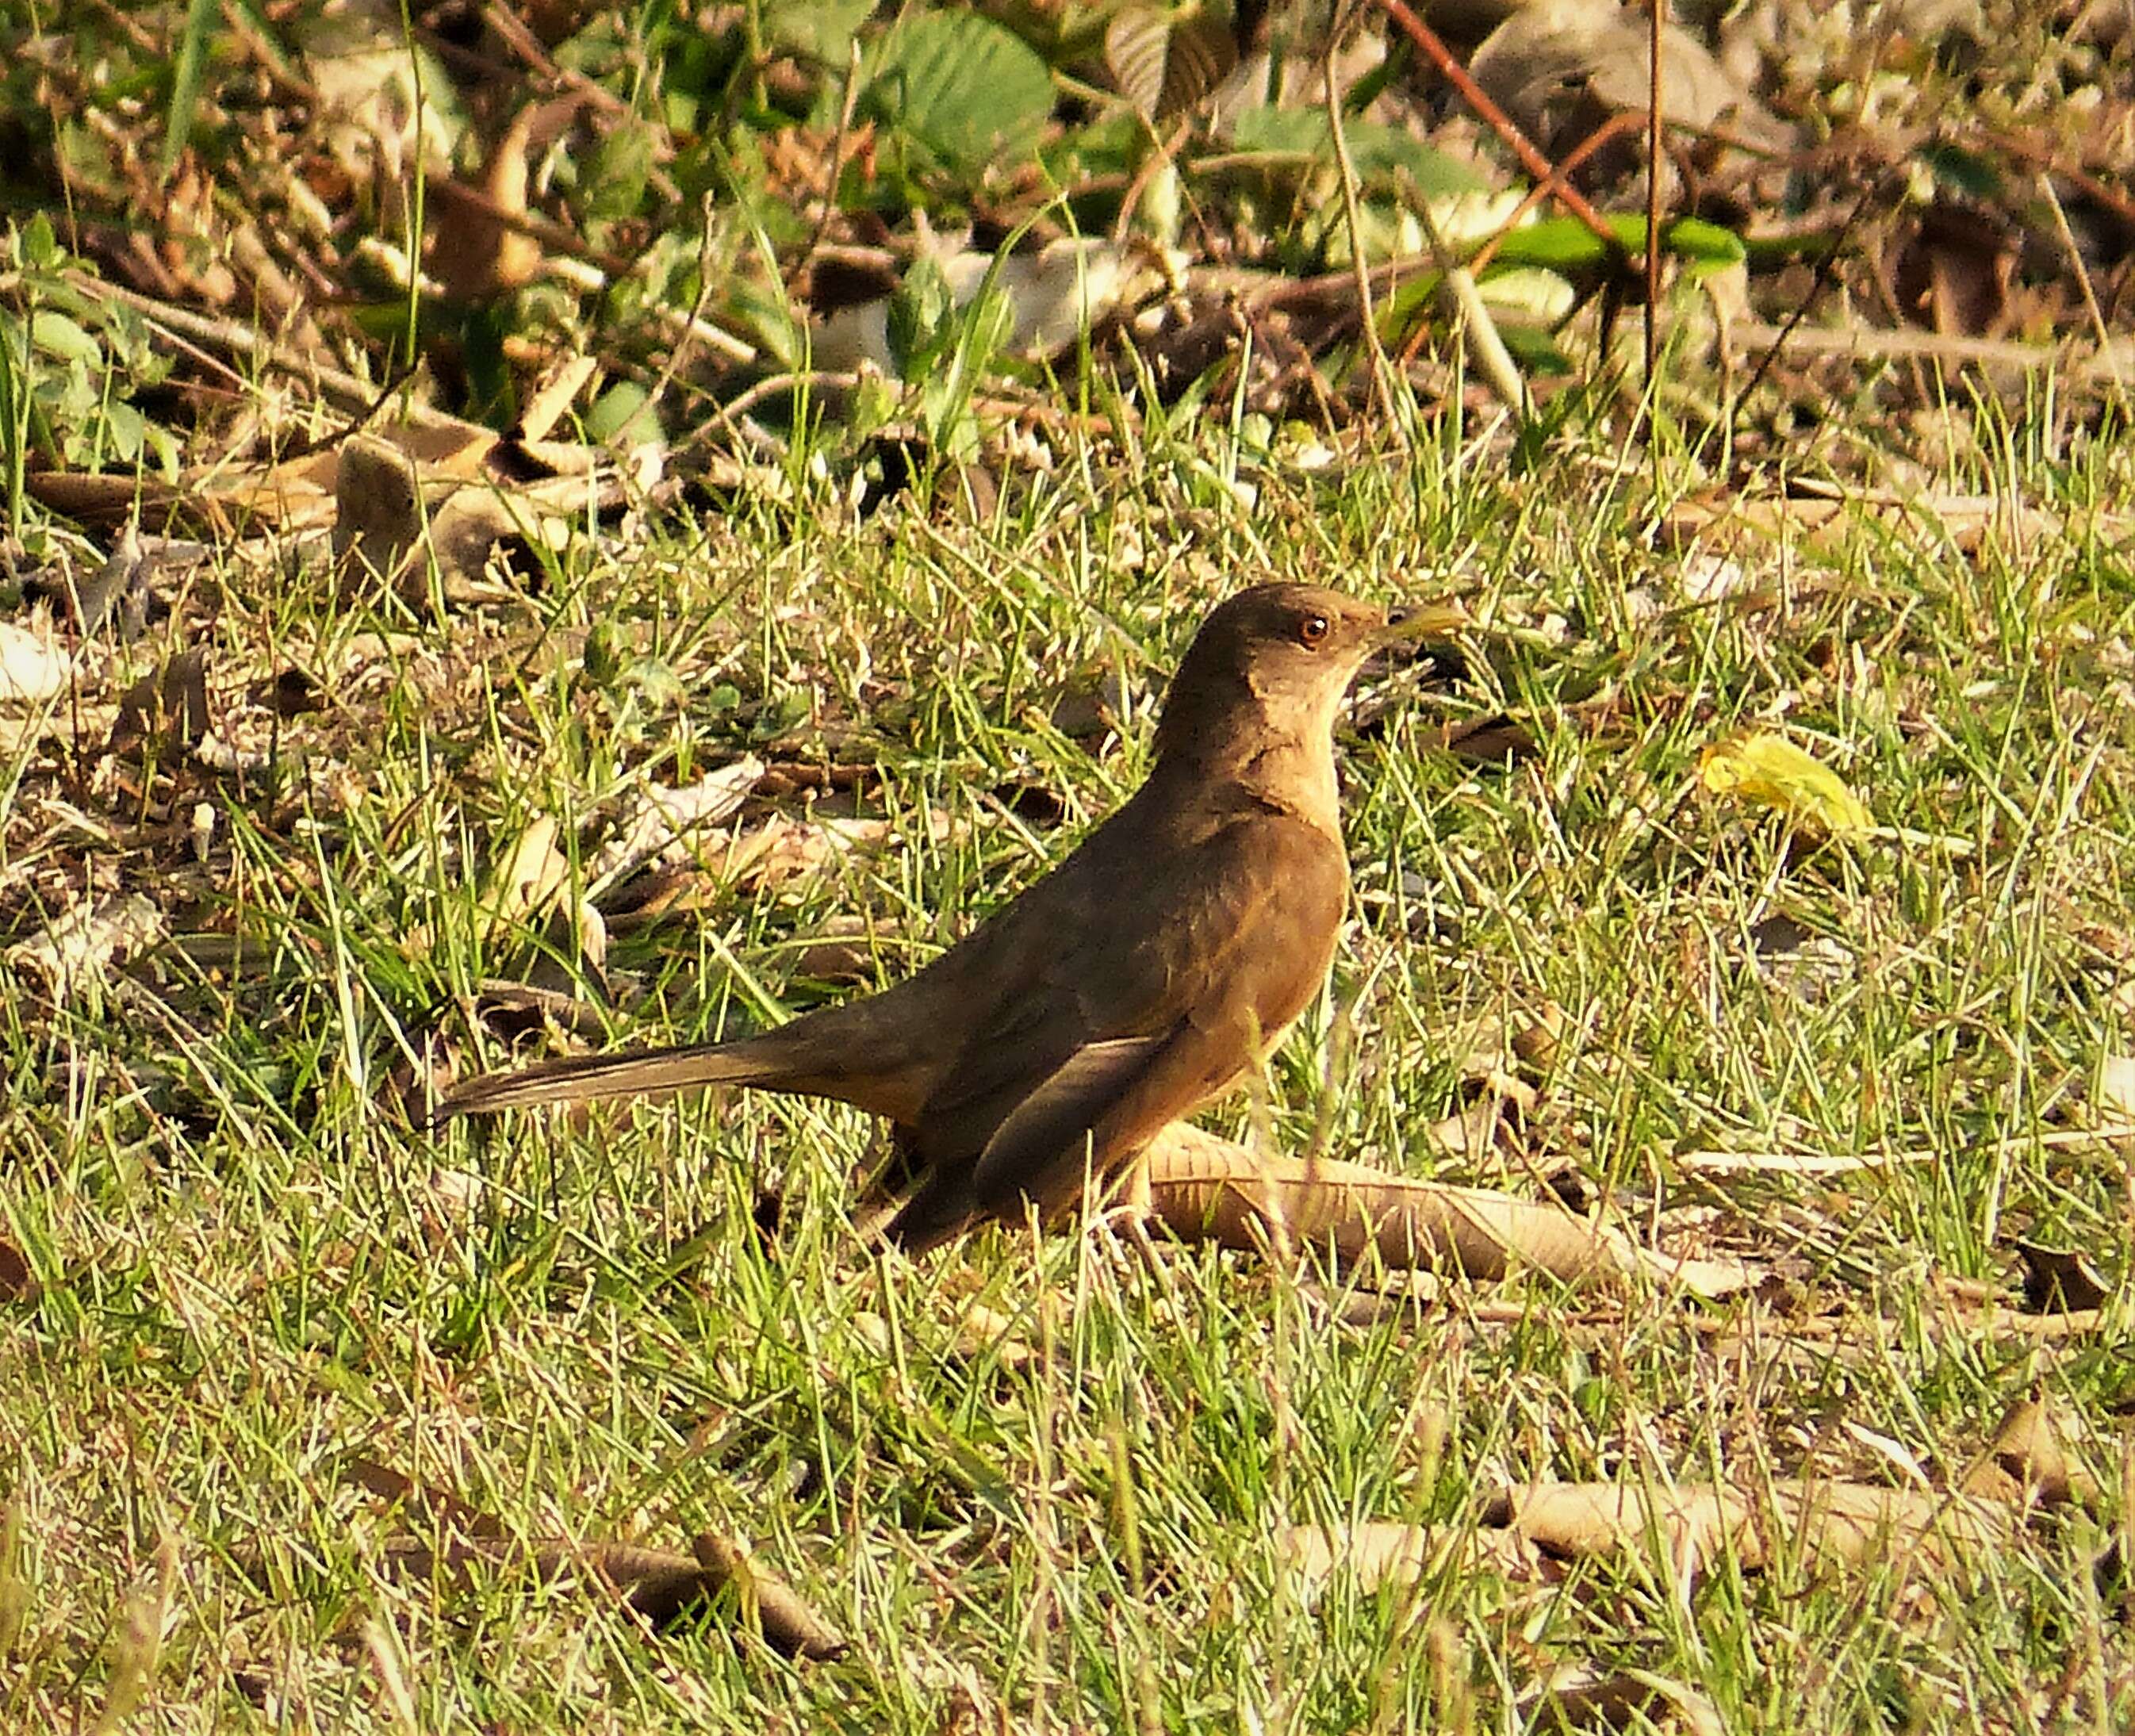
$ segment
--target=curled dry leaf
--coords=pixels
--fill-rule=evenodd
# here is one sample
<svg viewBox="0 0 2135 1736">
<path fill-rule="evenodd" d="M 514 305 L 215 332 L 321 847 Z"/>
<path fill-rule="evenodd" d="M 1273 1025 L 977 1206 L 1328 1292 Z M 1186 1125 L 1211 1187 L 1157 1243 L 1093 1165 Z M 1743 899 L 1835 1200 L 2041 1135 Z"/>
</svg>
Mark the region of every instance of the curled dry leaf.
<svg viewBox="0 0 2135 1736">
<path fill-rule="evenodd" d="M 360 1454 L 342 1463 L 341 1480 L 399 1508 L 408 1522 L 468 1537 L 501 1538 L 502 1522 L 446 1490 L 423 1482 L 377 1460 Z"/>
<path fill-rule="evenodd" d="M 1855 1565 L 1904 1549 L 1943 1564 L 2005 1550 L 2012 1528 L 2009 1510 L 1961 1495 L 1824 1479 L 1779 1479 L 1766 1490 L 1743 1492 L 1711 1484 L 1552 1484 L 1507 1493 L 1498 1506 L 1510 1524 L 1547 1553 L 1570 1558 L 1609 1554 L 1660 1537 L 1672 1557 L 1697 1569 L 1724 1548 L 1746 1569 L 1758 1570 L 1793 1554 L 1825 1567 Z"/>
<path fill-rule="evenodd" d="M 166 932 L 162 915 L 151 901 L 138 893 L 80 902 L 51 921 L 42 932 L 8 949 L 7 962 L 44 979 L 55 999 L 64 1002 L 75 997 L 119 958 L 138 956 L 162 941 Z"/>
<path fill-rule="evenodd" d="M 1726 1728 L 1711 1700 L 1685 1685 L 1647 1671 L 1629 1669 L 1600 1674 L 1589 1667 L 1558 1672 L 1546 1685 L 1521 1700 L 1518 1709 L 1524 1729 L 1537 1732 L 1681 1729 L 1698 1736 L 1721 1736 Z"/>
<path fill-rule="evenodd" d="M 2050 1505 L 2090 1502 L 2099 1493 L 2098 1484 L 2081 1463 L 2069 1455 L 2046 1400 L 2036 1389 L 2016 1402 L 2006 1413 L 1988 1445 L 1962 1480 L 1967 1493 L 2009 1501 L 2034 1498 Z"/>
<path fill-rule="evenodd" d="M 543 114 L 539 105 L 523 107 L 500 138 L 491 143 L 479 187 L 472 192 L 449 177 L 439 177 L 428 184 L 429 265 L 450 297 L 461 302 L 483 302 L 532 281 L 543 263 L 540 243 L 508 220 L 526 216 L 530 155 Z"/>
<path fill-rule="evenodd" d="M 491 915 L 491 932 L 525 921 L 546 911 L 570 880 L 570 863 L 558 847 L 559 826 L 553 816 L 541 815 L 527 826 L 495 870 L 485 904 Z"/>
<path fill-rule="evenodd" d="M 72 662 L 67 653 L 59 646 L 50 631 L 36 631 L 11 622 L 0 621 L 0 703 L 38 704 L 66 693 L 72 679 Z"/>
<path fill-rule="evenodd" d="M 1541 757 L 1542 750 L 1525 723 L 1507 713 L 1500 713 L 1444 723 L 1428 733 L 1426 738 L 1431 744 L 1467 764 L 1512 766 Z"/>
<path fill-rule="evenodd" d="M 693 1540 L 693 1554 L 710 1591 L 729 1589 L 734 1593 L 743 1624 L 758 1630 L 766 1642 L 784 1654 L 819 1661 L 835 1659 L 848 1650 L 845 1641 L 789 1588 L 763 1569 L 750 1554 L 727 1538 L 707 1531 Z"/>
<path fill-rule="evenodd" d="M 1857 835 L 1874 830 L 1874 816 L 1837 775 L 1784 737 L 1765 733 L 1752 733 L 1709 747 L 1699 760 L 1699 781 L 1707 791 L 1774 810 L 1808 833 L 1823 839 Z"/>
<path fill-rule="evenodd" d="M 1540 1096 L 1532 1086 L 1510 1074 L 1492 1068 L 1474 1082 L 1479 1088 L 1462 1109 L 1432 1124 L 1428 1134 L 1432 1143 L 1448 1153 L 1472 1163 L 1486 1158 L 1503 1145 L 1518 1146 L 1519 1128 L 1537 1109 Z"/>
<path fill-rule="evenodd" d="M 709 853 L 709 865 L 730 884 L 745 889 L 773 889 L 819 870 L 827 863 L 854 853 L 882 849 L 897 835 L 888 820 L 864 816 L 811 815 L 802 818 L 775 812 L 755 827 L 735 834 L 723 852 Z M 945 812 L 929 811 L 929 828 L 937 837 L 946 836 L 950 824 Z"/>
<path fill-rule="evenodd" d="M 151 599 L 148 581 L 149 563 L 145 555 L 137 520 L 129 520 L 114 544 L 111 554 L 95 574 L 82 583 L 71 596 L 75 624 L 84 632 L 93 632 L 111 621 L 121 641 L 131 642 L 146 629 Z"/>
<path fill-rule="evenodd" d="M 1579 0 L 1533 0 L 1514 8 L 1477 48 L 1469 70 L 1479 85 L 1503 105 L 1527 133 L 1557 148 L 1570 146 L 1612 112 L 1644 110 L 1651 104 L 1648 26 L 1644 18 Z M 1725 119 L 1741 135 L 1777 148 L 1785 142 L 1788 131 L 1695 36 L 1672 22 L 1663 25 L 1659 42 L 1662 108 L 1670 120 L 1708 128 Z"/>
<path fill-rule="evenodd" d="M 878 941 L 884 933 L 893 931 L 857 914 L 848 913 L 827 918 L 815 937 L 801 942 L 793 960 L 796 974 L 826 984 L 854 986 L 872 984 L 878 979 Z"/>
<path fill-rule="evenodd" d="M 484 906 L 490 914 L 491 933 L 548 916 L 551 942 L 597 974 L 605 963 L 608 937 L 603 917 L 588 898 L 574 894 L 570 862 L 558 846 L 559 828 L 553 817 L 543 815 L 529 824 L 494 874 Z M 539 988 L 554 989 L 564 985 L 550 976 L 569 977 L 555 960 L 545 955 L 535 970 Z"/>
<path fill-rule="evenodd" d="M 1370 1521 L 1348 1526 L 1295 1526 L 1279 1531 L 1276 1543 L 1285 1561 L 1310 1587 L 1320 1588 L 1338 1576 L 1351 1578 L 1367 1592 L 1384 1584 L 1413 1585 L 1442 1572 L 1494 1571 L 1515 1579 L 1533 1579 L 1540 1573 L 1540 1558 L 1531 1540 L 1510 1527 L 1426 1526 L 1390 1521 Z"/>
<path fill-rule="evenodd" d="M 694 1540 L 691 1555 L 608 1541 L 550 1539 L 521 1541 L 504 1536 L 501 1521 L 446 1491 L 426 1485 L 374 1460 L 359 1456 L 343 1467 L 344 1479 L 398 1506 L 408 1519 L 440 1535 L 434 1540 L 401 1536 L 386 1543 L 384 1559 L 388 1571 L 414 1579 L 465 1581 L 477 1567 L 530 1570 L 545 1579 L 579 1574 L 623 1593 L 628 1605 L 657 1627 L 724 1589 L 733 1592 L 744 1621 L 780 1651 L 814 1659 L 835 1658 L 845 1650 L 845 1642 L 807 1604 L 733 1542 L 707 1531 Z"/>
<path fill-rule="evenodd" d="M 2112 1287 L 2094 1269 L 2081 1250 L 2055 1249 L 2020 1240 L 2015 1246 L 2023 1268 L 2025 1308 L 2034 1314 L 2066 1313 L 2098 1310 L 2109 1297 Z"/>
<path fill-rule="evenodd" d="M 551 1023 L 590 1043 L 603 1040 L 608 1033 L 608 1019 L 600 1006 L 578 995 L 531 984 L 496 979 L 482 979 L 469 1013 L 469 1019 L 507 1037 L 519 1037 Z"/>
<path fill-rule="evenodd" d="M 0 1239 L 0 1303 L 35 1302 L 41 1289 L 23 1251 L 7 1240 Z"/>
<path fill-rule="evenodd" d="M 501 592 L 486 577 L 492 554 L 521 554 L 533 544 L 560 549 L 593 511 L 613 510 L 625 497 L 622 482 L 590 449 L 558 443 L 504 441 L 489 430 L 463 426 L 402 431 L 391 441 L 358 434 L 342 442 L 333 468 L 334 515 L 331 545 L 344 589 L 359 592 L 366 583 L 382 583 L 414 606 L 428 602 L 430 563 L 434 557 L 440 589 L 446 602 L 484 600 Z"/>
<path fill-rule="evenodd" d="M 499 1537 L 461 1535 L 436 1545 L 416 1537 L 392 1539 L 384 1546 L 384 1569 L 396 1577 L 464 1586 L 479 1569 L 527 1571 L 545 1580 L 574 1579 L 590 1590 L 620 1593 L 622 1601 L 657 1629 L 709 1597 L 714 1586 L 700 1564 L 690 1555 L 608 1541 L 550 1539 L 522 1541 Z"/>
<path fill-rule="evenodd" d="M 166 736 L 187 749 L 201 742 L 210 727 L 205 651 L 196 647 L 175 655 L 162 667 L 136 681 L 123 697 L 105 751 L 120 753 L 148 739 Z"/>
<path fill-rule="evenodd" d="M 1377 1521 L 1352 1527 L 1297 1527 L 1281 1538 L 1285 1556 L 1310 1581 L 1324 1581 L 1339 1571 L 1353 1574 L 1364 1587 L 1414 1584 L 1442 1572 L 1485 1569 L 1528 1579 L 1547 1571 L 1547 1560 L 1611 1556 L 1658 1546 L 1687 1572 L 1697 1573 L 1723 1552 L 1751 1572 L 1794 1558 L 1827 1571 L 1908 1555 L 1939 1567 L 1990 1556 L 2007 1548 L 2017 1516 L 2007 1503 L 1964 1493 L 1878 1487 L 1837 1479 L 1778 1479 L 1764 1490 L 1740 1490 L 1709 1483 L 1552 1483 L 1503 1492 L 1486 1506 L 1479 1525 L 1415 1526 Z"/>
<path fill-rule="evenodd" d="M 1522 1201 L 1500 1193 L 1425 1182 L 1353 1163 L 1264 1158 L 1228 1140 L 1183 1124 L 1165 1129 L 1144 1159 L 1150 1211 L 1173 1235 L 1241 1250 L 1332 1244 L 1342 1259 L 1452 1271 L 1489 1281 L 1529 1268 L 1570 1284 L 1639 1274 L 1711 1298 L 1731 1294 L 1755 1284 L 1760 1274 L 1740 1262 L 1672 1258 L 1638 1246 L 1622 1235 L 1552 1203 Z"/>
<path fill-rule="evenodd" d="M 639 791 L 627 817 L 594 858 L 588 873 L 589 885 L 606 887 L 654 859 L 681 860 L 691 852 L 695 834 L 732 818 L 767 772 L 765 763 L 752 754 L 714 771 L 692 785 L 680 789 L 650 783 Z"/>
</svg>

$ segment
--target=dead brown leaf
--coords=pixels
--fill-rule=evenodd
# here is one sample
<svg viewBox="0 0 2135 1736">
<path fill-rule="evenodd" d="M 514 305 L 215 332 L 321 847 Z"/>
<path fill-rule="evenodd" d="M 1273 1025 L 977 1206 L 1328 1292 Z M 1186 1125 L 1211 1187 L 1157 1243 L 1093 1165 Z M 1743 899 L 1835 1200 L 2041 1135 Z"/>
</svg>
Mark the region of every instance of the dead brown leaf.
<svg viewBox="0 0 2135 1736">
<path fill-rule="evenodd" d="M 183 749 L 191 749 L 211 728 L 204 650 L 197 647 L 176 654 L 162 666 L 133 684 L 123 696 L 106 747 L 108 753 L 124 753 L 150 740 L 166 740 Z"/>
<path fill-rule="evenodd" d="M 1522 1579 L 1547 1574 L 1547 1562 L 1616 1555 L 1656 1544 L 1687 1573 L 1700 1573 L 1723 1552 L 1751 1572 L 1794 1558 L 1826 1570 L 1851 1568 L 1902 1551 L 1941 1567 L 2007 1549 L 2017 1516 L 2007 1503 L 1961 1493 L 1880 1487 L 1829 1478 L 1784 1478 L 1760 1491 L 1692 1482 L 1542 1483 L 1502 1492 L 1484 1506 L 1479 1525 L 1426 1526 L 1377 1521 L 1351 1527 L 1298 1527 L 1281 1540 L 1287 1557 L 1308 1579 L 1324 1579 L 1337 1570 L 1354 1574 L 1364 1586 L 1413 1583 L 1439 1572 L 1484 1568 Z"/>
<path fill-rule="evenodd" d="M 848 1648 L 845 1641 L 788 1587 L 762 1568 L 753 1555 L 729 1540 L 707 1530 L 693 1540 L 692 1550 L 709 1590 L 731 1589 L 735 1595 L 743 1622 L 782 1653 L 825 1661 L 842 1656 Z"/>
<path fill-rule="evenodd" d="M 36 1300 L 41 1290 L 23 1251 L 9 1241 L 0 1237 L 0 1303 L 25 1303 Z"/>
<path fill-rule="evenodd" d="M 1731 1294 L 1755 1284 L 1760 1274 L 1742 1262 L 1672 1258 L 1643 1248 L 1607 1226 L 1579 1217 L 1556 1203 L 1523 1201 L 1500 1192 L 1424 1182 L 1352 1163 L 1262 1158 L 1228 1140 L 1181 1124 L 1165 1129 L 1144 1159 L 1150 1211 L 1173 1235 L 1244 1250 L 1331 1245 L 1345 1261 L 1376 1260 L 1392 1267 L 1455 1270 L 1471 1279 L 1494 1280 L 1529 1269 L 1571 1284 L 1639 1275 L 1710 1297 Z"/>
<path fill-rule="evenodd" d="M 2025 1308 L 2035 1314 L 2060 1314 L 2097 1310 L 2108 1299 L 2113 1288 L 2096 1270 L 2083 1250 L 2055 1249 L 2021 1240 L 2014 1245 L 2023 1268 Z"/>
<path fill-rule="evenodd" d="M 2009 1407 L 1985 1450 L 1960 1480 L 1966 1492 L 2007 1501 L 2034 1498 L 2050 1505 L 2090 1502 L 2099 1493 L 2097 1483 L 2080 1462 L 2070 1457 L 2044 1394 L 2036 1388 Z"/>
<path fill-rule="evenodd" d="M 598 1540 L 538 1539 L 522 1541 L 505 1536 L 501 1521 L 447 1491 L 421 1482 L 369 1458 L 357 1457 L 344 1465 L 345 1479 L 397 1507 L 407 1519 L 439 1535 L 433 1540 L 404 1536 L 389 1540 L 383 1550 L 387 1570 L 401 1578 L 462 1582 L 477 1567 L 529 1570 L 546 1580 L 579 1574 L 615 1593 L 657 1628 L 689 1608 L 730 1589 L 744 1623 L 786 1654 L 823 1660 L 841 1655 L 845 1643 L 801 1598 L 738 1545 L 709 1531 L 697 1537 L 690 1555 Z"/>
<path fill-rule="evenodd" d="M 709 1596 L 714 1588 L 704 1569 L 692 1556 L 603 1540 L 517 1540 L 491 1536 L 459 1536 L 437 1545 L 416 1538 L 393 1538 L 384 1545 L 384 1567 L 395 1577 L 464 1585 L 476 1569 L 530 1571 L 545 1581 L 577 1577 L 590 1582 L 590 1589 L 621 1594 L 621 1601 L 658 1629 Z"/>
</svg>

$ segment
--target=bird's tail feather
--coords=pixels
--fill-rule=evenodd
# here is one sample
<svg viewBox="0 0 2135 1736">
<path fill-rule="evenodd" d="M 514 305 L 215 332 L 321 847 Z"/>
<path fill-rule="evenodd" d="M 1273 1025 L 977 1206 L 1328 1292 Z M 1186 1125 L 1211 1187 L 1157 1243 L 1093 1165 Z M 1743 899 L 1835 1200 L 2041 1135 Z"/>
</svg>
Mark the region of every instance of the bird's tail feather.
<svg viewBox="0 0 2135 1736">
<path fill-rule="evenodd" d="M 790 1072 L 790 1062 L 769 1053 L 755 1040 L 736 1042 L 569 1057 L 544 1061 L 517 1071 L 487 1075 L 461 1084 L 442 1096 L 431 1120 L 434 1125 L 458 1116 L 549 1104 L 593 1100 L 626 1095 L 661 1097 L 707 1086 L 778 1083 Z"/>
</svg>

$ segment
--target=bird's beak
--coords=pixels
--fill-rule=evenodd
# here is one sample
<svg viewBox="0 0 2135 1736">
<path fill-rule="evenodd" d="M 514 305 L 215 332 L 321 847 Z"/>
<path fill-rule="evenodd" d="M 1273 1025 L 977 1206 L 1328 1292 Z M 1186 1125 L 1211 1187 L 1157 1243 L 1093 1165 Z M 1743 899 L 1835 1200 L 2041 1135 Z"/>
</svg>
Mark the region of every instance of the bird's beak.
<svg viewBox="0 0 2135 1736">
<path fill-rule="evenodd" d="M 1449 600 L 1420 605 L 1398 611 L 1375 636 L 1375 645 L 1386 647 L 1451 634 L 1473 624 L 1473 617 L 1459 601 Z"/>
</svg>

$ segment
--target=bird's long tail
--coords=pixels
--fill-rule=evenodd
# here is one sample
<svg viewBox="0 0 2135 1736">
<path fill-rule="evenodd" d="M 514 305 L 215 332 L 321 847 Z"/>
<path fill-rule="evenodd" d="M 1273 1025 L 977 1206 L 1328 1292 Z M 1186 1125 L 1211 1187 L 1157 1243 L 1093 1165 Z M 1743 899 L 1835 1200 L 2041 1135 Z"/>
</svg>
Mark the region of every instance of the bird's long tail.
<svg viewBox="0 0 2135 1736">
<path fill-rule="evenodd" d="M 796 1070 L 793 1045 L 777 1043 L 775 1033 L 738 1042 L 554 1058 L 513 1071 L 489 1074 L 466 1081 L 443 1095 L 431 1119 L 433 1125 L 458 1116 L 556 1103 L 572 1103 L 631 1095 L 660 1098 L 695 1088 L 719 1085 L 787 1085 Z"/>
</svg>

